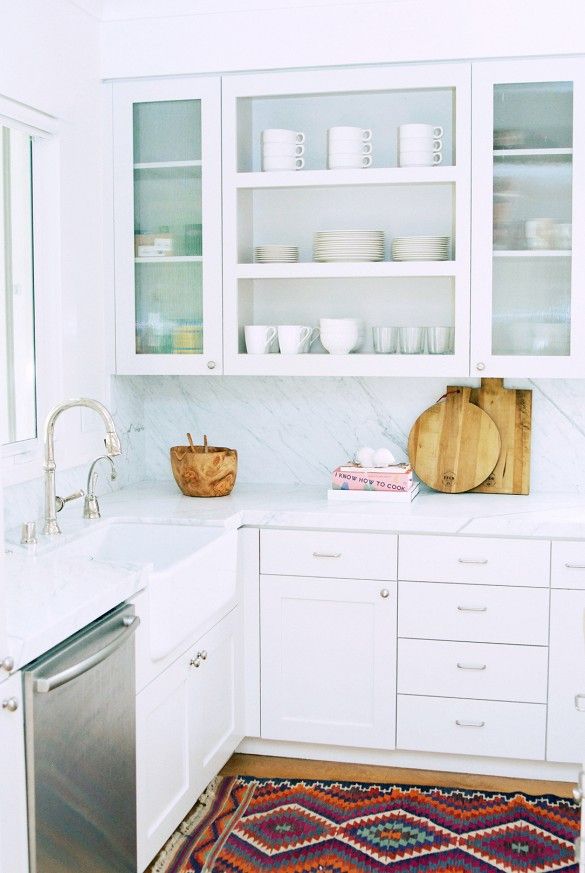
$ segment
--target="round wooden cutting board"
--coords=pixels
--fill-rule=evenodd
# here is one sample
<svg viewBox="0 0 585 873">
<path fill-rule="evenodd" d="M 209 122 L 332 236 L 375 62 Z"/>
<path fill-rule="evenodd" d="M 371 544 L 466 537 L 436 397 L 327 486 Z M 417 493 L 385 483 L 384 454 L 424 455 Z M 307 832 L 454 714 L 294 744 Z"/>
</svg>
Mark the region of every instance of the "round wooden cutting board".
<svg viewBox="0 0 585 873">
<path fill-rule="evenodd" d="M 431 488 L 446 493 L 458 493 L 471 490 L 484 481 L 495 468 L 500 454 L 501 441 L 497 426 L 485 411 L 470 403 L 471 388 L 460 388 L 422 413 L 412 427 L 408 442 L 409 461 L 418 477 Z"/>
</svg>

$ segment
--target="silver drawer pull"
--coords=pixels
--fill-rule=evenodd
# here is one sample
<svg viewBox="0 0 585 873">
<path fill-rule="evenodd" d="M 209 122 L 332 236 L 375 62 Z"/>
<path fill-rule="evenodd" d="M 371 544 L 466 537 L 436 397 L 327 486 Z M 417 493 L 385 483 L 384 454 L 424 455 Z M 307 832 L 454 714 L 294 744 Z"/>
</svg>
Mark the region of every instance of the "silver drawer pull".
<svg viewBox="0 0 585 873">
<path fill-rule="evenodd" d="M 458 662 L 456 666 L 459 669 L 463 670 L 482 671 L 487 668 L 487 664 L 464 664 Z"/>
<path fill-rule="evenodd" d="M 575 694 L 574 703 L 576 709 L 581 712 L 585 712 L 585 693 L 580 693 L 576 695 Z"/>
<path fill-rule="evenodd" d="M 585 565 L 571 563 L 569 562 L 565 562 L 564 566 L 568 569 L 570 569 L 585 570 Z"/>
<path fill-rule="evenodd" d="M 481 728 L 485 726 L 485 721 L 466 721 L 457 719 L 455 722 L 457 726 L 464 727 L 477 728 Z"/>
<path fill-rule="evenodd" d="M 488 563 L 488 559 L 470 559 L 458 558 L 458 563 L 462 564 L 485 565 Z"/>
<path fill-rule="evenodd" d="M 337 553 L 313 552 L 313 557 L 316 558 L 340 558 L 342 553 Z"/>
<path fill-rule="evenodd" d="M 457 608 L 458 611 L 467 612 L 487 612 L 488 606 L 472 606 L 458 605 Z"/>
</svg>

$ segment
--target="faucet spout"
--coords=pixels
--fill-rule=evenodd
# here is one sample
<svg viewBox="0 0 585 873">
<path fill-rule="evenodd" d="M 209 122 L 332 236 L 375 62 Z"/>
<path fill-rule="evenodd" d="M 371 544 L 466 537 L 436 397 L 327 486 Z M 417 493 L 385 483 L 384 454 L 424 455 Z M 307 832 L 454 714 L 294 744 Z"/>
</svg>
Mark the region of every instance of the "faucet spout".
<svg viewBox="0 0 585 873">
<path fill-rule="evenodd" d="M 105 443 L 107 455 L 111 457 L 119 456 L 121 452 L 121 446 L 111 414 L 101 402 L 88 398 L 76 398 L 58 404 L 49 413 L 44 424 L 44 471 L 45 493 L 45 520 L 43 532 L 47 535 L 53 535 L 61 533 L 59 526 L 56 520 L 55 489 L 55 474 L 56 468 L 54 452 L 54 431 L 56 422 L 62 412 L 75 407 L 85 407 L 93 410 L 100 415 L 104 423 L 106 432 Z"/>
</svg>

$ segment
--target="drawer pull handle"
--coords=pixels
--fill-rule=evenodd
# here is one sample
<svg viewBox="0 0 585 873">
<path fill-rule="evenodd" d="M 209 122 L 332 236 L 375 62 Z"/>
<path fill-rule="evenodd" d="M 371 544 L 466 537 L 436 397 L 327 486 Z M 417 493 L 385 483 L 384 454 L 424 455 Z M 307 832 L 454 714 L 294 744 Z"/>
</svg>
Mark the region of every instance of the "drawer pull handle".
<svg viewBox="0 0 585 873">
<path fill-rule="evenodd" d="M 488 559 L 472 559 L 458 558 L 458 562 L 461 564 L 486 565 L 488 563 Z"/>
<path fill-rule="evenodd" d="M 342 553 L 335 553 L 317 552 L 313 552 L 313 557 L 316 558 L 340 558 Z"/>
<path fill-rule="evenodd" d="M 457 719 L 455 722 L 457 726 L 464 727 L 477 728 L 481 728 L 485 726 L 485 721 L 466 721 Z"/>
<path fill-rule="evenodd" d="M 470 606 L 458 605 L 457 607 L 458 611 L 467 612 L 487 612 L 488 606 Z"/>
<path fill-rule="evenodd" d="M 574 701 L 576 709 L 581 712 L 585 712 L 585 694 L 581 693 L 575 695 Z"/>
<path fill-rule="evenodd" d="M 487 666 L 486 664 L 464 664 L 458 662 L 456 666 L 459 669 L 464 670 L 481 671 L 486 670 Z"/>
<path fill-rule="evenodd" d="M 585 570 L 585 565 L 571 563 L 569 562 L 565 562 L 564 566 L 569 569 L 572 569 Z"/>
</svg>

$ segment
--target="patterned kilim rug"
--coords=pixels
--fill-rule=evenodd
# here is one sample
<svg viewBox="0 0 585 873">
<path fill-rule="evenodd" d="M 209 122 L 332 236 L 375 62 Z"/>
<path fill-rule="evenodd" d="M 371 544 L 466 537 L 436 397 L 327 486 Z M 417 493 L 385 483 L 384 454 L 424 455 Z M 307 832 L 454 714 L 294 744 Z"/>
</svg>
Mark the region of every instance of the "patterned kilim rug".
<svg viewBox="0 0 585 873">
<path fill-rule="evenodd" d="M 532 797 L 519 793 L 509 794 L 465 790 L 337 782 L 225 777 L 214 782 L 195 811 L 168 843 L 154 868 L 157 873 L 255 873 L 262 870 L 278 873 L 366 873 L 416 871 L 428 873 L 487 873 L 494 870 L 509 873 L 548 873 L 552 871 L 576 871 L 574 844 L 579 832 L 579 810 L 572 801 L 550 796 Z"/>
</svg>

